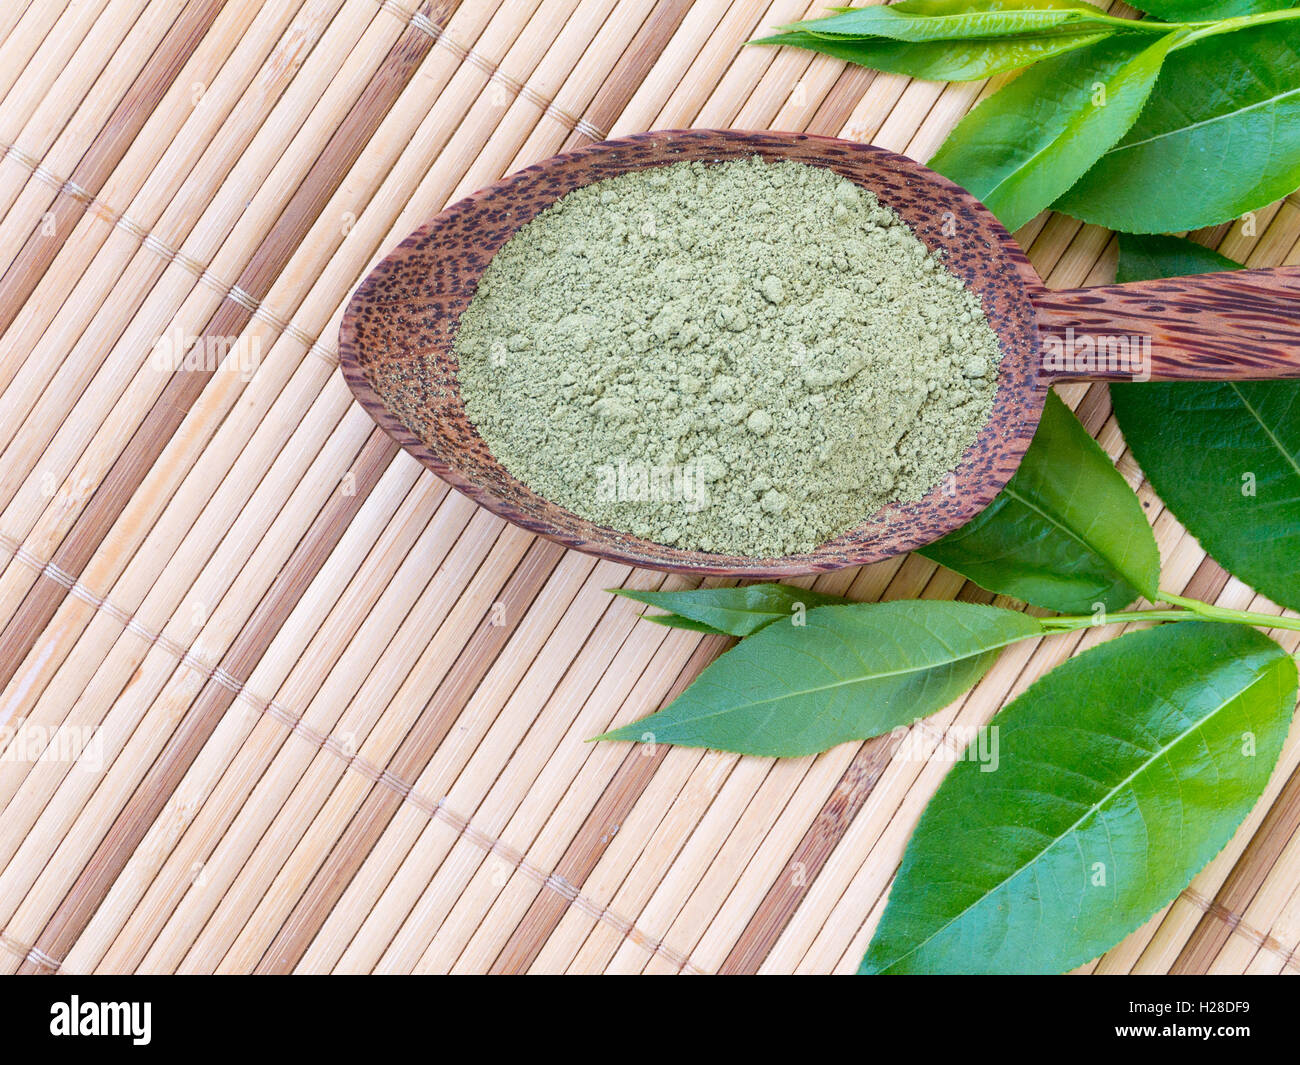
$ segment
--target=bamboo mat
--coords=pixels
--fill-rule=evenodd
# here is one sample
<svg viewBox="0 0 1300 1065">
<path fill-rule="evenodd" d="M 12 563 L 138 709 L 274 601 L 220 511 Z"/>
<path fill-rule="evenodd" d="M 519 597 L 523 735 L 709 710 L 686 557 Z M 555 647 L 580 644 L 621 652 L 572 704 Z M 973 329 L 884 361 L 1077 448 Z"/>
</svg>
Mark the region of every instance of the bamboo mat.
<svg viewBox="0 0 1300 1065">
<path fill-rule="evenodd" d="M 362 0 L 14 0 L 0 9 L 0 725 L 0 972 L 851 972 L 864 951 L 910 829 L 950 763 L 895 757 L 896 736 L 789 762 L 581 741 L 661 706 L 723 648 L 718 640 L 647 624 L 607 587 L 680 587 L 683 581 L 566 552 L 483 513 L 395 449 L 352 401 L 337 369 L 336 334 L 347 295 L 386 250 L 446 204 L 531 161 L 613 134 L 682 126 L 798 129 L 857 138 L 925 159 L 988 86 L 910 82 L 795 51 L 740 47 L 749 36 L 823 7 L 800 0 L 653 3 L 634 0 Z M 1171 906 L 1089 968 L 1097 972 L 1295 972 L 1300 969 L 1300 749 L 1293 738 L 1265 798 L 1227 849 Z M 1062 389 L 1149 507 L 1171 586 L 1230 607 L 1275 610 L 1211 562 L 1144 484 L 1111 418 L 1104 388 Z M 980 724 L 1043 672 L 1099 637 L 1089 633 L 1012 646 L 971 695 L 919 726 L 930 750 L 952 741 L 948 726 Z M 1111 281 L 1116 257 L 1110 234 L 1053 215 L 1020 233 L 1038 270 L 1055 287 Z M 862 599 L 991 597 L 916 556 L 819 577 L 816 587 Z M 1300 209 L 1289 201 L 1201 237 L 1255 266 L 1300 261 Z M 177 335 L 248 356 L 171 372 L 154 359 L 156 341 Z"/>
</svg>

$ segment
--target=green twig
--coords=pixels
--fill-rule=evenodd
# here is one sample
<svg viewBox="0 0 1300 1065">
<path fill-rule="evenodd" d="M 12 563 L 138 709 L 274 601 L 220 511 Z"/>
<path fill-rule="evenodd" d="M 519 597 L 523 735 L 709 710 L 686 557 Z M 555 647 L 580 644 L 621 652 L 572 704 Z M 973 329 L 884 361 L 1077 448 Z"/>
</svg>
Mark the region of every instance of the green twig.
<svg viewBox="0 0 1300 1065">
<path fill-rule="evenodd" d="M 1181 32 L 1186 35 L 1171 50 L 1179 50 L 1199 40 L 1260 25 L 1300 18 L 1300 8 L 1290 8 L 1222 19 L 1169 22 L 1152 19 L 1134 19 L 1100 13 L 1082 22 L 1063 22 L 1041 31 L 1048 34 L 1052 32 L 1077 32 L 1091 25 L 1106 25 L 1122 32 L 1168 33 Z M 829 39 L 860 40 L 880 36 L 869 32 L 841 33 L 821 31 L 811 28 L 822 19 L 818 19 L 775 27 L 777 33 L 802 32 Z M 1002 35 L 1009 38 L 1031 35 L 1012 31 Z"/>
<path fill-rule="evenodd" d="M 1187 36 L 1175 45 L 1175 50 L 1182 48 L 1198 40 L 1213 36 L 1263 24 L 1300 18 L 1300 9 L 1286 9 L 1224 19 L 1198 22 L 1165 24 L 1175 28 L 1190 30 Z"/>
<path fill-rule="evenodd" d="M 1227 609 L 1164 591 L 1159 591 L 1159 599 L 1181 609 L 1174 610 L 1151 609 L 1100 613 L 1093 615 L 1060 616 L 1041 619 L 1044 628 L 1051 632 L 1067 632 L 1095 626 L 1122 624 L 1135 622 L 1204 620 L 1294 631 L 1300 631 L 1300 619 L 1254 612 Z"/>
</svg>

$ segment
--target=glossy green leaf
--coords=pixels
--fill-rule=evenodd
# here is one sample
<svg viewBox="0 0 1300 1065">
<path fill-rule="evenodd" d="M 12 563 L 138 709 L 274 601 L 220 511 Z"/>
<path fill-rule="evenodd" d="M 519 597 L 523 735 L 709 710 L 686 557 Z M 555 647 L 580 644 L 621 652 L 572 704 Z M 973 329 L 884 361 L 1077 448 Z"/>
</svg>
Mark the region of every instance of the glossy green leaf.
<svg viewBox="0 0 1300 1065">
<path fill-rule="evenodd" d="M 980 79 L 1020 68 L 1104 39 L 1111 30 L 1068 31 L 997 38 L 975 38 L 966 40 L 909 42 L 880 38 L 854 38 L 819 35 L 800 31 L 793 31 L 756 40 L 749 43 L 799 47 L 874 69 L 921 79 L 941 81 L 964 81 Z"/>
<path fill-rule="evenodd" d="M 928 164 L 973 193 L 1012 231 L 1025 224 L 1069 189 L 1095 162 L 1127 132 L 1146 103 L 1165 58 L 1180 35 L 1171 33 L 1154 39 L 1138 35 L 1118 35 L 1041 62 L 987 99 L 961 121 Z"/>
<path fill-rule="evenodd" d="M 1123 608 L 1142 594 L 1154 599 L 1159 579 L 1160 559 L 1152 532 L 1137 497 L 1062 400 L 1050 393 L 1038 431 L 1018 471 L 996 499 L 969 524 L 918 552 L 986 588 L 1064 613 L 1090 613 L 1099 602 L 1108 610 Z"/>
<path fill-rule="evenodd" d="M 1169 55 L 1149 104 L 1119 144 L 1114 144 L 1057 204 L 1057 208 L 1083 220 L 1127 232 L 1150 233 L 1189 230 L 1232 219 L 1293 192 L 1300 184 L 1300 21 L 1286 21 L 1207 38 Z"/>
<path fill-rule="evenodd" d="M 663 710 L 597 738 L 665 743 L 785 757 L 818 753 L 844 742 L 878 735 L 941 709 L 977 682 L 1005 645 L 1042 634 L 1040 621 L 1022 613 L 966 603 L 920 600 L 824 607 L 808 612 L 804 626 L 784 623 L 769 625 L 711 663 L 681 696 Z"/>
<path fill-rule="evenodd" d="M 1101 954 L 1169 902 L 1226 843 L 1259 797 L 1278 758 L 1296 701 L 1297 666 L 1281 647 L 1251 628 L 1197 622 L 1181 622 L 1117 638 L 1066 662 L 1030 687 L 995 719 L 997 734 L 982 741 L 997 761 L 959 761 L 938 789 L 907 847 L 885 911 L 860 970 L 865 973 L 1051 973 L 1069 970 Z"/>
<path fill-rule="evenodd" d="M 1224 568 L 1281 605 L 1300 610 L 1300 383 L 1293 381 L 1181 383 L 1112 386 L 1112 401 L 1120 428 L 1144 473 L 1170 510 Z"/>
<path fill-rule="evenodd" d="M 1296 7 L 1294 0 L 1141 0 L 1133 6 L 1165 21 L 1198 21 L 1241 16 Z"/>
<path fill-rule="evenodd" d="M 1191 240 L 1166 235 L 1138 236 L 1125 233 L 1118 236 L 1120 251 L 1117 270 L 1117 281 L 1121 283 L 1199 274 L 1241 268 L 1241 264 Z"/>
<path fill-rule="evenodd" d="M 1257 382 L 1179 382 L 1111 385 L 1111 399 L 1121 431 L 1148 480 L 1175 516 L 1222 566 L 1279 604 L 1300 610 L 1300 381 L 1261 381 Z M 1120 243 L 1120 276 L 1124 281 L 1209 272 L 1238 265 L 1185 239 L 1124 236 Z"/>
<path fill-rule="evenodd" d="M 1008 0 L 994 5 L 982 0 L 904 0 L 900 3 L 849 9 L 828 17 L 805 21 L 783 28 L 822 35 L 875 36 L 910 42 L 975 38 L 1041 32 L 1057 28 L 1088 26 L 1095 28 L 1124 27 L 1124 22 L 1081 0 Z"/>
<path fill-rule="evenodd" d="M 612 589 L 616 594 L 656 607 L 706 627 L 696 631 L 709 631 L 743 638 L 778 620 L 789 620 L 819 606 L 845 604 L 847 600 L 798 587 L 780 584 L 756 584 L 742 587 L 707 588 L 667 592 L 626 589 Z M 697 627 L 677 625 L 673 627 Z"/>
</svg>

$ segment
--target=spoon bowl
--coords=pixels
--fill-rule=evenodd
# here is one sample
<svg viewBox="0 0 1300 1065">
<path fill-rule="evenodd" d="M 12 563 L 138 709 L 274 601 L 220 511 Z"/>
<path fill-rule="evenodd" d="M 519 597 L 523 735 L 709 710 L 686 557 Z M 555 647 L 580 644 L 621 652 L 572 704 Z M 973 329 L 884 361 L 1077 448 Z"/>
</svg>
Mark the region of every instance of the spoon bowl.
<svg viewBox="0 0 1300 1065">
<path fill-rule="evenodd" d="M 407 238 L 370 273 L 353 295 L 343 317 L 339 343 L 343 373 L 359 402 L 391 437 L 447 482 L 502 518 L 572 548 L 630 565 L 698 574 L 753 578 L 782 578 L 874 562 L 927 544 L 964 525 L 990 503 L 1015 472 L 1033 436 L 1051 383 L 1060 380 L 1156 380 L 1300 376 L 1300 267 L 1049 293 L 1010 234 L 972 194 L 911 159 L 873 146 L 810 134 L 724 130 L 649 132 L 594 144 L 532 165 L 454 204 Z M 465 413 L 452 346 L 456 326 L 492 256 L 518 229 L 574 188 L 631 171 L 680 162 L 718 162 L 751 156 L 823 166 L 876 194 L 978 297 L 1002 348 L 991 418 L 949 476 L 918 501 L 887 504 L 855 527 L 805 553 L 768 559 L 678 549 L 597 525 L 539 496 L 500 465 Z"/>
</svg>

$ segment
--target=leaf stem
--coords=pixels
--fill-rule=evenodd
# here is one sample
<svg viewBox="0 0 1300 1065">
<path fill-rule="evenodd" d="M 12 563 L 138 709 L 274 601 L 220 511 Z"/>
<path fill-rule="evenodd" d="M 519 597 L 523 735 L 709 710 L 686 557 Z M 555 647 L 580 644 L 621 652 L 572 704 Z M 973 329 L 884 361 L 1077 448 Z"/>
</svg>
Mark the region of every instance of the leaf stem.
<svg viewBox="0 0 1300 1065">
<path fill-rule="evenodd" d="M 1180 48 L 1198 39 L 1274 22 L 1292 20 L 1300 17 L 1300 8 L 1288 8 L 1228 18 L 1185 21 L 1164 21 L 1150 18 L 1134 19 L 1107 15 L 1099 16 L 1089 16 L 1088 22 L 1113 25 L 1117 30 L 1162 33 L 1177 31 L 1188 31 L 1187 38 L 1174 47 Z M 1065 22 L 1052 28 L 1059 30 L 1077 31 L 1088 23 Z"/>
<path fill-rule="evenodd" d="M 1300 619 L 1230 609 L 1214 606 L 1201 601 L 1176 595 L 1165 591 L 1158 592 L 1163 601 L 1182 607 L 1205 619 L 1240 624 L 1300 631 Z"/>
<path fill-rule="evenodd" d="M 1259 627 L 1300 631 L 1300 619 L 1246 611 L 1227 609 L 1164 591 L 1159 591 L 1159 599 L 1181 609 L 1173 610 L 1152 609 L 1101 613 L 1094 615 L 1061 616 L 1040 619 L 1043 626 L 1050 633 L 1074 631 L 1094 626 L 1124 624 L 1132 622 L 1206 620 Z"/>
<path fill-rule="evenodd" d="M 1293 8 L 1209 21 L 1166 24 L 1176 29 L 1184 29 L 1192 31 L 1174 46 L 1174 50 L 1180 49 L 1198 40 L 1213 36 L 1263 24 L 1300 18 L 1300 9 Z"/>
<path fill-rule="evenodd" d="M 1149 609 L 1143 610 L 1104 612 L 1092 615 L 1059 616 L 1039 619 L 1046 630 L 1052 633 L 1073 631 L 1091 627 L 1149 621 L 1175 621 L 1194 620 L 1199 616 L 1187 610 L 1163 610 Z"/>
</svg>

